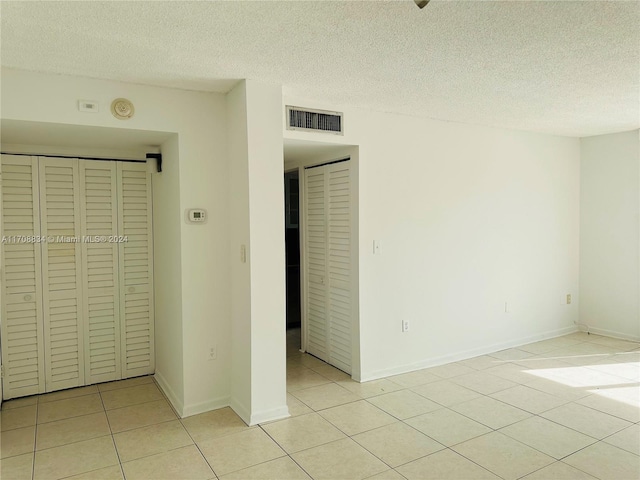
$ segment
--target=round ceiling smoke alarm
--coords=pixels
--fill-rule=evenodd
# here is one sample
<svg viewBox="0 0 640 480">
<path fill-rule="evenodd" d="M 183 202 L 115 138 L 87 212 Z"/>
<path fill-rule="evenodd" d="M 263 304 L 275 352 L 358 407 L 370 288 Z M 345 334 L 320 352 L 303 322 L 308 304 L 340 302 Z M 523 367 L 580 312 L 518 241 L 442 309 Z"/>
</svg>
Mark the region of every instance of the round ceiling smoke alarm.
<svg viewBox="0 0 640 480">
<path fill-rule="evenodd" d="M 132 103 L 128 100 L 123 98 L 117 98 L 112 102 L 111 107 L 111 111 L 114 117 L 121 120 L 125 120 L 131 118 L 134 114 L 134 107 Z"/>
</svg>

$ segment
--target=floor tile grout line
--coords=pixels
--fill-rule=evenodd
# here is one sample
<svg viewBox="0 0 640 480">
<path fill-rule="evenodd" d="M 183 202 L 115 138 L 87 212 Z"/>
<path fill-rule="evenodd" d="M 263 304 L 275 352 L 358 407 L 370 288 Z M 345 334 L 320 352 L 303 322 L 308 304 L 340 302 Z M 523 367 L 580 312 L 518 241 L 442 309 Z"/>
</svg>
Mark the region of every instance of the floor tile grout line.
<svg viewBox="0 0 640 480">
<path fill-rule="evenodd" d="M 105 407 L 105 414 L 109 423 L 110 430 L 111 430 L 114 443 L 117 452 L 120 465 L 121 472 L 124 480 L 126 480 L 126 475 L 124 471 L 124 467 L 123 463 L 120 458 L 120 456 L 115 439 L 115 434 L 111 428 L 108 415 L 106 413 L 107 411 Z M 151 382 L 145 382 L 135 386 L 145 385 L 149 383 L 154 384 L 164 398 L 167 402 L 174 413 L 175 411 L 173 407 L 162 390 L 158 385 L 153 375 L 146 375 L 151 378 Z M 111 389 L 104 392 L 100 390 L 101 398 L 102 394 L 110 391 L 121 390 L 118 388 L 114 389 Z M 117 432 L 118 433 L 123 433 L 127 431 Z M 164 423 L 163 421 L 158 423 Z M 144 428 L 143 426 L 138 428 Z M 133 377 L 136 378 L 141 378 L 139 377 Z M 123 388 L 128 388 L 127 386 Z"/>
<path fill-rule="evenodd" d="M 71 400 L 89 396 L 92 395 L 99 394 L 98 390 L 90 393 L 84 393 L 79 395 L 75 395 L 63 398 L 42 402 L 39 398 L 37 404 L 42 405 L 53 404 L 59 402 L 67 400 Z M 83 387 L 75 387 L 65 390 L 61 390 L 61 392 L 64 392 L 72 390 L 75 388 L 85 388 Z M 49 393 L 59 393 L 55 391 Z M 48 395 L 47 393 L 40 395 Z"/>
<path fill-rule="evenodd" d="M 108 428 L 110 433 L 111 439 L 118 463 L 120 470 L 123 479 L 126 479 L 124 472 L 124 470 L 120 456 L 120 453 L 117 447 L 113 431 L 111 427 L 111 423 L 107 414 L 106 406 L 104 404 L 104 400 L 102 397 L 102 392 L 98 389 L 103 410 L 107 423 Z"/>
<path fill-rule="evenodd" d="M 212 464 L 211 464 L 206 456 L 201 449 L 200 445 L 191 437 L 190 437 L 194 443 L 193 444 L 196 448 L 211 471 L 216 476 L 214 477 L 219 478 L 220 476 L 214 469 Z M 186 432 L 190 435 L 188 431 Z"/>
<path fill-rule="evenodd" d="M 557 425 L 594 439 L 599 442 L 605 440 L 603 439 L 608 437 L 599 438 L 579 430 L 570 426 L 565 425 L 555 420 L 543 416 L 541 415 L 555 409 L 551 409 L 536 415 L 538 417 L 542 419 L 553 423 Z M 609 435 L 614 435 L 619 432 L 634 424 L 630 424 L 615 432 Z M 555 408 L 559 408 L 568 405 L 565 404 Z M 569 403 L 574 403 L 573 401 Z M 598 413 L 603 413 L 602 411 Z M 617 416 L 613 418 L 618 418 Z"/>
<path fill-rule="evenodd" d="M 55 446 L 37 450 L 37 452 L 43 452 L 51 450 L 57 448 L 63 447 L 80 443 L 85 442 L 91 441 L 99 438 L 103 438 L 108 436 L 112 436 L 112 434 L 110 433 L 104 433 L 106 434 L 96 436 L 94 437 L 81 440 L 75 440 L 59 445 L 55 445 Z"/>
<path fill-rule="evenodd" d="M 126 409 L 124 408 L 138 407 L 142 405 L 164 401 L 165 402 L 170 406 L 173 413 L 176 413 L 172 406 L 171 405 L 165 398 L 160 398 L 162 399 L 151 400 L 124 406 L 112 409 L 104 410 L 106 412 L 113 412 L 119 410 Z M 72 418 L 74 417 L 70 417 L 68 418 Z M 117 432 L 115 433 L 119 433 L 121 432 Z"/>
<path fill-rule="evenodd" d="M 117 465 L 112 465 L 105 467 L 101 467 L 96 469 L 85 472 L 68 475 L 64 477 L 60 477 L 55 480 L 65 480 L 80 475 L 84 475 L 99 471 L 100 470 L 111 467 L 115 466 Z M 124 480 L 124 475 L 123 478 Z"/>
<path fill-rule="evenodd" d="M 276 439 L 271 436 L 262 426 L 260 423 L 257 427 L 261 428 L 264 433 L 273 441 L 279 446 L 288 458 L 292 461 L 307 475 L 313 480 L 312 475 L 300 464 L 292 457 L 293 454 L 286 451 L 284 447 L 278 443 Z M 298 451 L 293 453 L 299 453 Z M 278 458 L 283 458 L 282 456 Z M 261 463 L 266 463 L 265 461 Z M 247 467 L 250 468 L 252 467 Z"/>
<path fill-rule="evenodd" d="M 158 401 L 160 399 L 152 400 L 146 400 L 138 403 L 134 403 L 126 405 L 121 407 L 113 408 L 107 408 L 101 395 L 114 392 L 126 390 L 134 388 L 143 387 L 149 385 L 153 385 L 158 391 L 164 400 L 171 404 L 162 390 L 157 384 L 151 375 L 146 376 L 151 377 L 151 381 L 137 385 L 127 387 L 112 389 L 105 391 L 99 391 L 100 396 L 104 407 L 105 411 L 110 411 L 128 407 L 138 405 L 145 403 L 150 403 L 154 401 Z M 133 377 L 136 378 L 143 378 L 141 377 Z"/>
<path fill-rule="evenodd" d="M 622 428 L 622 429 L 608 435 L 598 440 L 609 444 L 609 445 L 616 446 L 611 444 L 607 442 L 605 442 L 606 439 L 611 437 L 625 430 L 637 425 L 640 425 L 640 422 L 635 422 L 630 425 L 629 425 Z"/>
<path fill-rule="evenodd" d="M 200 446 L 184 423 L 183 418 L 178 415 L 174 409 L 174 412 L 178 418 L 178 420 L 185 431 L 191 440 L 193 445 L 194 445 L 216 478 L 220 477 L 215 471 L 213 467 L 207 458 L 202 451 Z M 173 406 L 172 407 L 173 410 Z"/>
<path fill-rule="evenodd" d="M 504 478 L 504 477 L 484 466 L 469 458 L 463 454 L 457 451 L 452 448 L 453 447 L 460 444 L 465 442 L 461 442 L 459 443 L 451 446 L 447 446 L 446 449 L 470 462 L 487 471 L 499 478 Z M 526 474 L 522 476 L 525 476 L 529 474 L 529 473 Z M 473 438 L 477 438 L 479 437 L 475 437 Z"/>
<path fill-rule="evenodd" d="M 104 412 L 104 405 L 101 397 L 97 388 L 96 387 L 96 391 L 91 393 L 92 394 L 73 396 L 68 398 L 44 403 L 54 403 L 58 401 L 67 400 L 78 398 L 85 396 L 92 395 L 97 393 L 102 407 L 102 412 Z M 63 445 L 59 445 L 45 449 L 40 451 L 44 451 L 69 445 L 73 445 L 75 443 L 79 443 L 87 439 L 74 442 L 70 442 Z M 100 412 L 93 412 L 93 413 L 84 415 L 80 415 L 57 420 L 55 421 L 62 421 L 89 415 L 92 415 Z M 109 434 L 93 438 L 88 440 L 93 440 L 96 438 L 100 438 L 110 436 L 113 444 L 113 438 L 111 433 L 111 429 L 109 427 Z M 63 478 L 67 478 L 74 475 L 88 473 L 91 471 L 86 472 L 78 472 Z M 114 444 L 114 451 L 117 458 L 117 451 Z M 41 423 L 44 425 L 49 423 L 53 423 L 54 421 Z M 37 403 L 40 404 L 40 401 Z M 106 418 L 106 412 L 105 415 Z M 108 423 L 108 417 L 107 420 Z M 119 458 L 118 461 L 119 464 Z"/>
<path fill-rule="evenodd" d="M 596 477 L 595 473 L 590 473 L 577 466 L 569 464 L 563 461 L 564 459 L 568 457 L 569 456 L 566 456 L 554 463 L 563 463 L 563 464 L 573 468 L 593 477 L 599 480 L 607 480 L 605 479 L 601 479 L 600 477 Z M 584 447 L 587 448 L 589 447 Z M 576 453 L 578 452 L 573 452 Z M 547 467 L 542 467 L 545 468 Z"/>
<path fill-rule="evenodd" d="M 557 460 L 557 461 L 548 465 L 543 466 L 537 469 L 532 472 L 525 474 L 519 477 L 518 476 L 518 480 L 526 478 L 526 477 L 535 473 L 546 468 L 547 468 L 560 462 L 560 460 Z"/>
<path fill-rule="evenodd" d="M 31 479 L 34 480 L 35 478 L 36 455 L 37 442 L 38 426 L 39 425 L 38 418 L 38 412 L 39 414 L 38 406 L 39 402 L 37 400 L 35 405 L 36 409 L 35 416 L 34 442 L 32 460 L 32 470 Z"/>
<path fill-rule="evenodd" d="M 65 421 L 68 420 L 75 419 L 88 416 L 98 414 L 96 413 L 101 413 L 101 411 L 95 411 L 97 412 L 86 413 L 78 415 L 75 415 L 58 419 L 44 422 L 38 422 L 38 425 L 48 425 L 52 423 Z"/>
<path fill-rule="evenodd" d="M 274 439 L 274 440 L 278 445 L 281 448 L 289 455 L 293 455 L 318 447 L 330 444 L 347 438 L 352 438 L 337 427 L 323 417 L 320 417 L 325 421 L 330 424 L 330 425 L 341 433 L 344 437 L 327 441 L 322 443 L 305 448 L 298 450 L 294 452 L 287 452 L 283 446 Z M 294 417 L 290 418 L 298 418 L 302 416 L 309 415 L 311 414 L 305 414 L 300 416 Z M 265 432 L 272 438 L 268 432 Z M 259 426 L 264 430 L 261 425 Z M 311 413 L 316 413 L 315 411 Z"/>
<path fill-rule="evenodd" d="M 577 452 L 594 444 L 598 442 L 594 442 L 571 453 L 565 456 L 560 459 L 558 459 L 551 455 L 542 451 L 537 448 L 527 444 L 520 440 L 516 438 L 510 436 L 502 432 L 498 431 L 494 431 L 494 433 L 499 433 L 516 442 L 528 448 L 536 451 L 541 454 L 553 459 L 555 461 L 559 461 L 567 457 L 572 455 Z M 463 443 L 465 442 L 460 442 Z"/>
<path fill-rule="evenodd" d="M 394 467 L 381 458 L 373 452 L 368 449 L 367 448 L 367 447 L 361 444 L 355 439 L 353 437 L 348 437 L 353 441 L 359 446 L 365 450 L 381 462 L 387 466 L 391 469 L 395 469 L 395 467 Z M 365 432 L 360 432 L 363 433 L 367 433 Z M 384 427 L 380 427 L 378 428 L 382 428 Z"/>
<path fill-rule="evenodd" d="M 582 400 L 587 397 L 583 397 L 577 401 L 570 403 L 575 403 L 582 406 L 598 412 L 604 414 L 611 416 L 624 421 L 628 422 L 632 424 L 635 423 L 639 423 L 637 422 L 631 421 L 626 418 L 611 413 L 605 412 L 597 408 L 586 405 L 577 402 L 580 400 Z M 592 394 L 595 395 L 597 394 Z"/>
</svg>

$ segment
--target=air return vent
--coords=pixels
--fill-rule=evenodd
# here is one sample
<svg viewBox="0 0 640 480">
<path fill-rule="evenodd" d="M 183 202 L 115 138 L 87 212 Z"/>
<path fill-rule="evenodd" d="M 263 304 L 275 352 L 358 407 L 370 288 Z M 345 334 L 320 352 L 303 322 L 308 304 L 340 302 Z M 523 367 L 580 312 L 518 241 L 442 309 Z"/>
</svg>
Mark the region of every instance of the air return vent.
<svg viewBox="0 0 640 480">
<path fill-rule="evenodd" d="M 287 120 L 287 130 L 296 130 L 322 132 L 341 135 L 343 134 L 343 113 L 319 110 L 306 109 L 290 106 L 286 106 Z"/>
</svg>

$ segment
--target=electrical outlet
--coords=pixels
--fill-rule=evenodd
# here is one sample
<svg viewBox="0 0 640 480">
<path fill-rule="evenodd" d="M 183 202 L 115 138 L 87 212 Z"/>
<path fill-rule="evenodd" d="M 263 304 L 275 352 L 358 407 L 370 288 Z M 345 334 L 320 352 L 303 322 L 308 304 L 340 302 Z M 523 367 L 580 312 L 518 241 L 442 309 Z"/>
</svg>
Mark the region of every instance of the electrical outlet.
<svg viewBox="0 0 640 480">
<path fill-rule="evenodd" d="M 567 305 L 572 303 L 572 296 L 571 294 L 567 294 L 566 297 L 566 303 Z"/>
<path fill-rule="evenodd" d="M 217 345 L 213 345 L 209 348 L 208 355 L 208 360 L 213 360 L 217 359 Z"/>
<path fill-rule="evenodd" d="M 410 325 L 408 320 L 403 320 L 402 323 L 402 332 L 408 332 L 410 328 Z"/>
</svg>

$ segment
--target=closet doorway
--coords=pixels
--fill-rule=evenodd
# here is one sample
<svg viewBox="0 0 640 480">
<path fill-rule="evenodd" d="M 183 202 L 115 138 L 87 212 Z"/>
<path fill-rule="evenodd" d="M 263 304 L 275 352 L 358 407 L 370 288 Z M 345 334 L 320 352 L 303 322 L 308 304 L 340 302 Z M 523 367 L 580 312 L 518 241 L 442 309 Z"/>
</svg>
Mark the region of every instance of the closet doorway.
<svg viewBox="0 0 640 480">
<path fill-rule="evenodd" d="M 145 162 L 99 160 L 21 155 L 2 155 L 2 336 L 3 394 L 5 399 L 154 373 L 153 258 L 151 176 Z"/>
<path fill-rule="evenodd" d="M 305 309 L 305 343 L 307 352 L 347 373 L 352 374 L 353 302 L 353 251 L 351 180 L 351 160 L 347 158 L 333 162 L 305 167 L 304 172 L 304 214 L 303 241 Z"/>
</svg>

